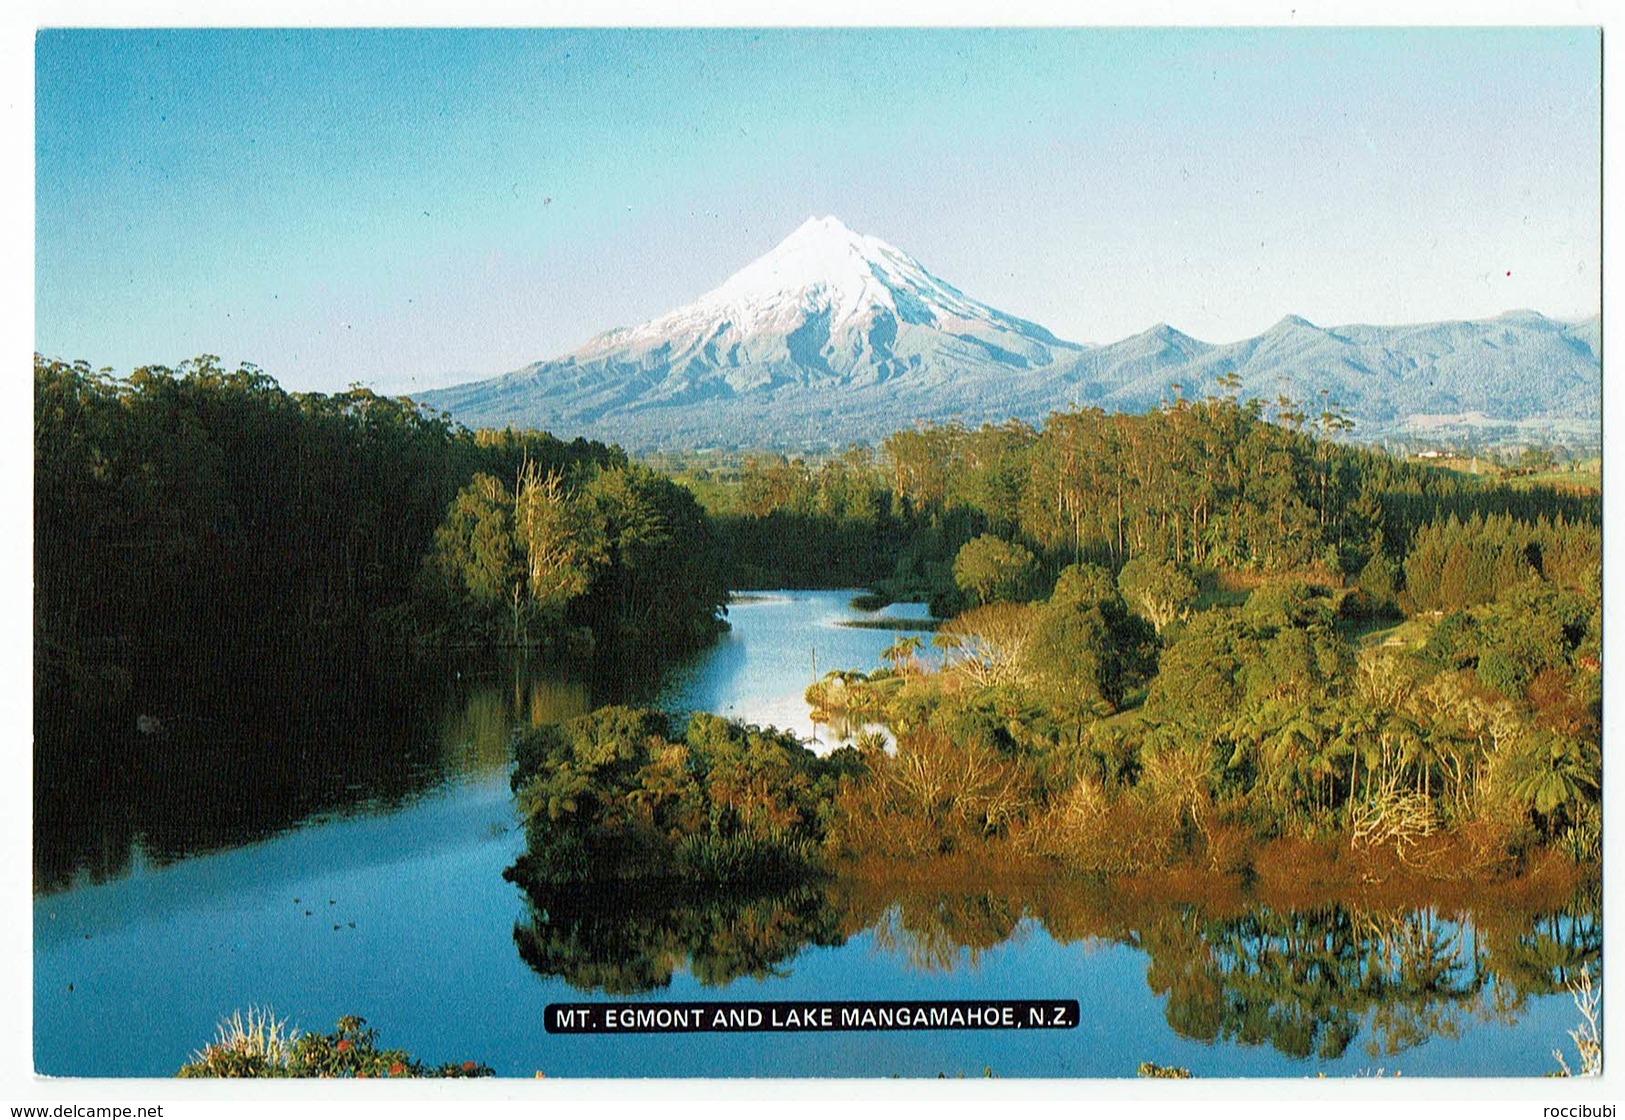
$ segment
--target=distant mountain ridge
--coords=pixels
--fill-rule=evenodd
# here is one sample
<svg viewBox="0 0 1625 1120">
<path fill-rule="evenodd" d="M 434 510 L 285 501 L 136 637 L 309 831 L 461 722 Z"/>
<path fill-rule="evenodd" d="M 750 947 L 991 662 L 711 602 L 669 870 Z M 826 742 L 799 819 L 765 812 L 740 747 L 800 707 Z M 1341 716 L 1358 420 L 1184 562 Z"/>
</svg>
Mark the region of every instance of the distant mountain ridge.
<svg viewBox="0 0 1625 1120">
<path fill-rule="evenodd" d="M 1163 324 L 1107 346 L 1063 341 L 1043 327 L 972 299 L 902 251 L 828 217 L 810 219 L 770 251 L 697 300 L 637 327 L 608 330 L 569 354 L 500 376 L 421 394 L 421 402 L 474 427 L 540 427 L 567 439 L 580 434 L 640 451 L 660 448 L 763 447 L 812 450 L 877 439 L 920 421 L 977 424 L 1016 417 L 1039 423 L 1050 411 L 1080 406 L 1139 412 L 1180 395 L 1191 398 L 1220 394 L 1220 378 L 1239 378 L 1238 399 L 1303 400 L 1312 411 L 1333 400 L 1367 437 L 1438 423 L 1598 426 L 1601 414 L 1600 319 L 1568 323 L 1525 310 L 1477 321 L 1324 328 L 1290 315 L 1256 338 L 1225 344 L 1203 342 Z"/>
<path fill-rule="evenodd" d="M 1079 401 L 1133 411 L 1156 406 L 1176 381 L 1188 397 L 1218 393 L 1220 377 L 1239 376 L 1238 398 L 1272 401 L 1283 395 L 1318 407 L 1321 389 L 1364 426 L 1386 431 L 1413 417 L 1479 414 L 1504 420 L 1557 419 L 1601 421 L 1600 320 L 1596 317 L 1570 324 L 1524 310 L 1487 319 L 1398 326 L 1351 325 L 1325 329 L 1291 315 L 1255 338 L 1219 345 L 1201 342 L 1165 326 L 1092 351 L 1074 369 Z"/>
</svg>

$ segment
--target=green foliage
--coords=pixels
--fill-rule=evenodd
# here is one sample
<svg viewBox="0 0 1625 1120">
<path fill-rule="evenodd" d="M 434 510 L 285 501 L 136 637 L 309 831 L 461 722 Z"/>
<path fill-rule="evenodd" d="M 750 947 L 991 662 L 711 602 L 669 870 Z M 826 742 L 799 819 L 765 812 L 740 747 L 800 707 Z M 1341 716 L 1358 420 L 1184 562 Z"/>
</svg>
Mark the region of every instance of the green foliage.
<svg viewBox="0 0 1625 1120">
<path fill-rule="evenodd" d="M 1398 567 L 1381 548 L 1377 547 L 1372 550 L 1370 558 L 1360 571 L 1357 582 L 1358 589 L 1371 598 L 1372 608 L 1366 612 L 1369 617 L 1388 617 L 1398 614 L 1398 601 L 1400 572 Z"/>
<path fill-rule="evenodd" d="M 619 879 L 664 880 L 719 884 L 793 879 L 816 869 L 831 801 L 843 777 L 862 768 L 850 751 L 821 759 L 788 734 L 696 713 L 677 739 L 664 713 L 610 706 L 566 723 L 533 729 L 518 740 L 513 784 L 530 843 L 510 875 L 527 886 Z"/>
<path fill-rule="evenodd" d="M 1030 551 L 1018 543 L 1013 543 L 991 534 L 982 534 L 962 546 L 954 559 L 953 570 L 955 584 L 982 605 L 998 601 L 1019 601 L 1027 595 L 1037 575 L 1036 560 Z"/>
<path fill-rule="evenodd" d="M 490 475 L 478 474 L 458 495 L 436 535 L 430 566 L 452 604 L 458 629 L 468 637 L 505 638 L 517 644 L 557 645 L 579 629 L 615 654 L 661 655 L 693 648 L 715 636 L 728 593 L 724 565 L 713 528 L 689 492 L 644 466 L 616 465 L 579 469 L 570 477 L 525 464 L 512 491 Z"/>
<path fill-rule="evenodd" d="M 504 608 L 513 589 L 524 582 L 526 560 L 515 532 L 513 496 L 499 479 L 480 473 L 456 496 L 435 534 L 433 564 L 464 593 L 472 607 Z"/>
<path fill-rule="evenodd" d="M 1256 631 L 1267 634 L 1283 629 L 1325 628 L 1331 624 L 1333 617 L 1330 596 L 1325 588 L 1295 581 L 1265 585 L 1255 590 L 1248 598 L 1242 609 L 1241 619 Z"/>
<path fill-rule="evenodd" d="M 894 759 L 876 749 L 818 760 L 787 735 L 697 717 L 678 736 L 662 715 L 619 708 L 525 736 L 515 782 L 531 842 L 515 873 L 533 884 L 609 879 L 793 877 L 818 863 L 835 819 L 899 821 L 908 805 L 922 813 L 921 851 L 951 835 L 1010 837 L 1049 821 L 1098 840 L 1133 824 L 1157 839 L 1131 858 L 1139 866 L 1193 845 L 1208 824 L 1326 833 L 1403 802 L 1425 823 L 1479 821 L 1584 846 L 1600 768 L 1601 544 L 1599 499 L 1465 479 L 1314 437 L 1302 408 L 1283 402 L 1272 425 L 1258 404 L 1180 401 L 1143 417 L 1080 409 L 1028 425 L 921 427 L 820 462 L 762 457 L 684 464 L 686 486 L 603 446 L 514 431 L 469 433 L 406 402 L 369 393 L 287 394 L 251 365 L 228 372 L 207 356 L 173 371 L 153 366 L 126 377 L 35 359 L 35 707 L 121 705 L 157 690 L 151 665 L 190 664 L 196 678 L 320 655 L 368 666 L 426 642 L 516 642 L 657 659 L 708 641 L 718 631 L 730 584 L 871 585 L 880 598 L 928 598 L 941 617 L 987 603 L 941 633 L 947 667 L 928 673 L 907 640 L 887 651 L 891 670 L 815 683 L 817 701 L 884 716 L 901 741 Z M 1391 644 L 1426 636 L 1421 650 L 1356 650 L 1336 620 L 1386 617 L 1401 607 L 1413 616 Z M 918 783 L 958 768 L 996 784 L 960 796 Z M 1234 600 L 1253 587 L 1243 606 L 1196 610 L 1198 580 Z"/>
<path fill-rule="evenodd" d="M 1242 673 L 1243 659 L 1252 660 L 1257 648 L 1232 612 L 1209 611 L 1197 615 L 1170 646 L 1160 653 L 1157 675 L 1150 685 L 1145 708 L 1148 716 L 1157 721 L 1178 724 L 1205 736 L 1231 718 L 1245 693 Z"/>
<path fill-rule="evenodd" d="M 1123 600 L 1109 571 L 1097 565 L 1086 563 L 1077 563 L 1067 567 L 1059 574 L 1049 599 L 1049 606 L 1082 611 L 1097 609 L 1116 611 L 1124 607 Z"/>
<path fill-rule="evenodd" d="M 1595 667 L 1594 625 L 1597 607 L 1583 595 L 1531 577 L 1490 603 L 1446 615 L 1431 633 L 1421 653 L 1432 664 L 1448 668 L 1474 668 L 1478 683 L 1515 702 L 1528 698 L 1532 684 L 1544 674 L 1551 680 L 1584 686 L 1586 664 Z M 1541 702 L 1549 706 L 1550 696 Z"/>
<path fill-rule="evenodd" d="M 1601 567 L 1601 530 L 1594 524 L 1540 516 L 1524 522 L 1506 514 L 1460 520 L 1453 514 L 1442 521 L 1426 523 L 1417 532 L 1404 564 L 1405 588 L 1399 600 L 1408 611 L 1461 610 L 1492 601 L 1533 578 L 1589 594 L 1599 583 Z"/>
<path fill-rule="evenodd" d="M 1483 824 L 1486 850 L 1510 853 L 1533 828 L 1581 848 L 1600 731 L 1600 554 L 1595 506 L 1458 478 L 1314 437 L 1339 426 L 1332 410 L 1314 424 L 1290 401 L 1277 411 L 1287 426 L 1264 423 L 1262 407 L 1209 400 L 1134 418 L 1089 409 L 1053 415 L 1042 429 L 937 426 L 897 433 L 852 473 L 877 500 L 865 505 L 871 547 L 884 539 L 897 555 L 891 576 L 873 581 L 881 595 L 928 594 L 938 613 L 1051 591 L 1032 605 L 981 605 L 940 629 L 944 667 L 928 672 L 902 642 L 886 652 L 892 668 L 867 677 L 834 673 L 807 691 L 818 707 L 885 721 L 898 738 L 895 756 L 874 752 L 837 799 L 837 847 L 919 855 L 999 836 L 1090 867 L 1144 868 L 1202 849 L 1215 827 L 1265 836 L 1346 834 L 1354 844 L 1405 844 L 1434 828 Z M 817 504 L 830 467 L 783 461 L 758 465 L 741 524 L 809 527 L 836 506 Z M 1416 617 L 1379 640 L 1341 622 L 1393 618 L 1401 606 Z M 951 773 L 995 781 L 1002 794 L 953 789 Z M 1197 608 L 1201 587 L 1235 607 Z M 716 861 L 746 858 L 721 845 Z"/>
<path fill-rule="evenodd" d="M 842 455 L 818 463 L 775 456 L 748 456 L 737 468 L 706 473 L 702 481 L 689 472 L 678 479 L 706 496 L 731 571 L 730 582 L 735 588 L 842 587 L 870 584 L 891 578 L 901 554 L 923 526 L 897 502 L 869 448 L 852 448 Z"/>
<path fill-rule="evenodd" d="M 138 702 L 177 691 L 176 675 L 206 682 L 235 674 L 273 681 L 293 663 L 319 662 L 344 672 L 397 659 L 413 640 L 441 627 L 463 599 L 506 595 L 516 562 L 515 530 L 503 480 L 517 478 L 521 460 L 553 473 L 625 463 L 618 451 L 579 441 L 568 445 L 538 433 L 470 433 L 412 404 L 357 388 L 339 394 L 288 393 L 251 364 L 229 371 L 208 355 L 172 369 L 144 366 L 125 378 L 35 356 L 35 618 L 38 692 L 48 704 L 81 707 Z M 451 577 L 437 589 L 422 580 L 423 560 L 433 551 L 448 557 Z"/>
<path fill-rule="evenodd" d="M 693 648 L 714 638 L 721 627 L 719 616 L 730 593 L 718 541 L 702 509 L 688 491 L 648 468 L 636 465 L 596 472 L 583 491 L 603 552 L 603 560 L 575 613 L 614 649 L 628 653 L 667 653 Z"/>
<path fill-rule="evenodd" d="M 1506 791 L 1518 806 L 1540 820 L 1549 834 L 1556 834 L 1579 817 L 1583 806 L 1594 801 L 1600 789 L 1600 752 L 1595 743 L 1560 734 L 1546 732 L 1531 734 L 1522 740 L 1499 762 Z"/>
<path fill-rule="evenodd" d="M 1142 682 L 1154 666 L 1154 635 L 1144 622 L 1130 613 L 1109 574 L 1094 565 L 1072 565 L 1061 573 L 1050 600 L 1038 607 L 1032 640 L 1026 651 L 1026 665 L 1036 693 L 1064 720 L 1079 722 L 1118 710 L 1128 690 Z"/>
</svg>

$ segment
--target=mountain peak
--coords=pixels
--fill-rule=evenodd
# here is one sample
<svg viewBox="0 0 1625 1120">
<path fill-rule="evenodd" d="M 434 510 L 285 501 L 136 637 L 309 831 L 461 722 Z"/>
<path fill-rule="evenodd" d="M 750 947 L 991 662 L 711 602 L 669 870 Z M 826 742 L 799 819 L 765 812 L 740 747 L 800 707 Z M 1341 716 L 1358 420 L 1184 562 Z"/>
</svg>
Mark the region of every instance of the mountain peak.
<svg viewBox="0 0 1625 1120">
<path fill-rule="evenodd" d="M 702 391 L 731 395 L 785 383 L 873 384 L 906 375 L 941 379 L 963 370 L 1032 370 L 1055 364 L 1060 352 L 1078 353 L 1083 347 L 1056 338 L 1042 327 L 979 302 L 927 271 L 916 259 L 880 238 L 854 231 L 834 215 L 811 216 L 768 251 L 695 300 L 638 326 L 608 330 L 556 362 L 575 369 L 602 363 L 618 372 L 635 368 L 661 385 L 657 392 L 683 395 Z"/>
<path fill-rule="evenodd" d="M 1315 324 L 1303 317 L 1295 314 L 1287 314 L 1265 333 L 1275 333 L 1291 329 L 1307 328 L 1313 330 L 1319 329 Z"/>
<path fill-rule="evenodd" d="M 763 336 L 784 336 L 810 324 L 815 332 L 833 338 L 854 330 L 868 331 L 878 324 L 909 324 L 957 331 L 986 328 L 998 332 L 1014 332 L 1039 345 L 1064 345 L 1043 329 L 982 304 L 934 276 L 908 254 L 875 236 L 855 232 L 834 215 L 810 217 L 770 250 L 691 303 L 638 327 L 605 333 L 576 354 L 591 358 L 616 346 L 671 343 L 675 351 L 716 336 L 732 342 Z"/>
<path fill-rule="evenodd" d="M 777 303 L 785 295 L 800 296 L 815 290 L 826 291 L 850 313 L 857 305 L 869 306 L 888 303 L 884 296 L 885 273 L 897 271 L 900 265 L 907 271 L 924 275 L 924 269 L 900 250 L 875 237 L 857 233 L 834 216 L 810 217 L 768 252 L 739 271 L 699 302 L 708 304 L 727 303 L 736 307 L 766 300 Z"/>
<path fill-rule="evenodd" d="M 1545 323 L 1552 322 L 1549 318 L 1536 310 L 1523 308 L 1505 310 L 1494 318 L 1499 321 L 1521 322 L 1528 323 Z"/>
<path fill-rule="evenodd" d="M 424 402 L 470 424 L 527 424 L 619 442 L 633 448 L 718 446 L 810 449 L 881 438 L 916 419 L 973 423 L 1013 416 L 1029 420 L 1083 401 L 1111 410 L 1156 409 L 1176 380 L 1191 400 L 1222 391 L 1240 398 L 1334 394 L 1368 434 L 1406 434 L 1414 416 L 1454 425 L 1462 417 L 1563 425 L 1600 416 L 1600 320 L 1565 323 L 1518 310 L 1494 319 L 1411 325 L 1322 327 L 1290 314 L 1256 337 L 1223 344 L 1203 343 L 1162 322 L 1107 347 L 1082 347 L 969 297 L 902 251 L 829 215 L 814 215 L 709 293 L 654 320 L 602 334 L 575 351 L 494 379 L 421 395 Z"/>
<path fill-rule="evenodd" d="M 864 239 L 834 215 L 828 215 L 821 217 L 813 216 L 809 217 L 781 242 L 781 246 L 795 242 L 815 241 L 855 243 Z"/>
</svg>

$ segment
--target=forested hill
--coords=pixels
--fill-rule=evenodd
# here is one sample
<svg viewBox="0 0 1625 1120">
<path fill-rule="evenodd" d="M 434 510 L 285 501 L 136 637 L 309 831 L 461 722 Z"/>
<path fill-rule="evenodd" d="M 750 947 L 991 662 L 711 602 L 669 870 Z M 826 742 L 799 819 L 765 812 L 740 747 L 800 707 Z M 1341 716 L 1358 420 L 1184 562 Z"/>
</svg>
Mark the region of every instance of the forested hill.
<svg viewBox="0 0 1625 1120">
<path fill-rule="evenodd" d="M 289 393 L 251 365 L 229 371 L 207 356 L 173 369 L 148 366 L 120 379 L 79 364 L 35 359 L 35 687 L 38 712 L 117 708 L 129 703 L 185 705 L 222 686 L 294 695 L 304 673 L 330 688 L 362 671 L 375 677 L 427 643 L 509 642 L 656 655 L 712 638 L 728 590 L 709 523 L 688 492 L 603 443 L 563 442 L 542 433 L 470 432 L 407 402 L 356 389 L 341 394 Z"/>
<path fill-rule="evenodd" d="M 900 596 L 937 597 L 941 613 L 951 613 L 959 600 L 952 566 L 959 547 L 980 534 L 991 534 L 1029 551 L 1047 572 L 1079 559 L 1117 569 L 1137 556 L 1154 556 L 1206 570 L 1269 574 L 1311 570 L 1332 581 L 1357 578 L 1373 560 L 1399 575 L 1420 527 L 1452 517 L 1597 525 L 1602 512 L 1599 496 L 1456 473 L 1323 437 L 1338 424 L 1335 415 L 1267 423 L 1255 407 L 1215 400 L 1177 403 L 1136 416 L 1090 408 L 1052 414 L 1041 428 L 1015 421 L 972 429 L 953 423 L 894 432 L 875 450 L 857 448 L 819 462 L 758 453 L 723 469 L 724 458 L 660 458 L 700 495 L 718 520 L 748 586 L 881 584 Z M 824 550 L 796 546 L 805 539 L 831 542 Z"/>
</svg>

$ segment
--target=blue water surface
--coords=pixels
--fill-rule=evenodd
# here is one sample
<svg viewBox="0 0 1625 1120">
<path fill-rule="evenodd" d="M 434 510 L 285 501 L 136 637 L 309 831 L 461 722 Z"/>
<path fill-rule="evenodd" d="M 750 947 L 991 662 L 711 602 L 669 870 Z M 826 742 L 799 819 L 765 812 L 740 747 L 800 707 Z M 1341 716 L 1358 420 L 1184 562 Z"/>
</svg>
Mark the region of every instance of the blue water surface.
<svg viewBox="0 0 1625 1120">
<path fill-rule="evenodd" d="M 1389 915 L 1404 929 L 1433 928 L 1457 960 L 1449 976 L 1469 993 L 1447 1000 L 1422 992 L 1403 1030 L 1368 1009 L 1353 1018 L 1351 1041 L 1300 1057 L 1270 1039 L 1223 1027 L 1208 1042 L 1170 1026 L 1169 993 L 1153 990 L 1151 953 L 1132 927 L 1105 936 L 1055 937 L 1037 917 L 1018 915 L 998 943 L 974 948 L 938 938 L 898 904 L 832 945 L 807 944 L 764 972 L 707 987 L 680 961 L 668 987 L 625 995 L 583 990 L 528 966 L 516 949 L 515 929 L 535 918 L 522 893 L 501 876 L 523 847 L 508 786 L 510 728 L 587 710 L 584 690 L 550 678 L 509 675 L 457 689 L 437 725 L 445 757 L 437 779 L 410 797 L 318 816 L 258 842 L 162 862 L 148 858 L 137 841 L 117 873 L 93 882 L 87 874 L 35 898 L 35 1065 L 44 1075 L 169 1076 L 235 1011 L 262 1007 L 306 1029 L 329 1030 L 343 1014 L 364 1015 L 386 1044 L 432 1062 L 478 1058 L 503 1076 L 820 1077 L 953 1076 L 1126 1078 L 1146 1059 L 1206 1076 L 1303 1077 L 1401 1071 L 1406 1076 L 1544 1075 L 1577 1019 L 1571 997 L 1553 985 L 1532 994 L 1502 981 L 1470 915 Z M 855 616 L 848 592 L 780 592 L 735 603 L 728 637 L 674 673 L 658 693 L 663 704 L 787 727 L 828 747 L 836 737 L 812 723 L 800 695 L 818 667 L 874 669 L 899 632 L 838 626 Z M 1075 1030 L 687 1035 L 548 1035 L 542 1025 L 548 1003 L 587 1000 L 982 998 L 1079 999 L 1084 1021 Z M 1269 1008 L 1248 1008 L 1245 961 L 1212 1001 L 1237 1024 L 1267 1021 Z M 1551 919 L 1562 942 L 1589 916 Z M 1221 940 L 1215 939 L 1191 960 L 1223 956 Z"/>
</svg>

